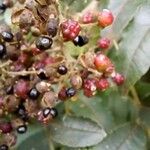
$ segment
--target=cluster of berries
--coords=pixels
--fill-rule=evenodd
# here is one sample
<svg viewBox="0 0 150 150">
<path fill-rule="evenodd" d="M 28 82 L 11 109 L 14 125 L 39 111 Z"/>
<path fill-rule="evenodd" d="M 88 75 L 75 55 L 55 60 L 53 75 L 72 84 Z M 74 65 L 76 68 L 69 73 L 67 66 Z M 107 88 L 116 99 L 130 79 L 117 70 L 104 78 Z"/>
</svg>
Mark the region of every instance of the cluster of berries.
<svg viewBox="0 0 150 150">
<path fill-rule="evenodd" d="M 78 91 L 83 89 L 84 95 L 88 97 L 94 96 L 97 90 L 103 91 L 110 87 L 111 81 L 113 81 L 118 85 L 122 85 L 124 81 L 123 75 L 116 73 L 115 68 L 112 62 L 105 54 L 105 50 L 109 48 L 111 43 L 108 38 L 99 38 L 95 49 L 88 47 L 89 38 L 86 34 L 82 35 L 81 33 L 82 29 L 82 24 L 92 24 L 94 25 L 97 21 L 96 26 L 99 28 L 103 28 L 111 25 L 114 19 L 111 11 L 105 9 L 96 16 L 90 12 L 85 14 L 77 21 L 70 19 L 63 21 L 58 19 L 58 16 L 54 15 L 57 11 L 52 10 L 48 17 L 43 13 L 46 17 L 41 16 L 38 18 L 32 13 L 32 8 L 27 5 L 30 0 L 26 0 L 26 5 L 27 13 L 29 10 L 32 15 L 32 19 L 38 19 L 33 23 L 29 22 L 30 18 L 26 18 L 26 15 L 20 15 L 19 31 L 13 31 L 7 26 L 0 26 L 0 76 L 0 132 L 1 130 L 0 150 L 8 150 L 9 147 L 15 145 L 17 137 L 15 133 L 24 134 L 27 130 L 27 126 L 33 119 L 45 124 L 46 124 L 53 120 L 58 114 L 56 107 L 55 107 L 59 102 L 68 100 L 76 95 Z M 76 58 L 64 53 L 64 46 L 67 42 L 71 42 L 80 49 L 80 47 L 87 45 L 86 49 L 89 48 L 89 50 Z M 41 4 L 35 4 L 46 10 L 53 7 L 57 10 L 57 3 L 49 1 L 47 5 Z M 42 20 L 46 27 L 41 29 L 41 25 L 37 26 L 37 23 Z M 21 20 L 28 20 L 25 24 L 27 28 L 23 28 Z M 37 33 L 33 32 L 33 29 L 36 29 Z M 4 9 L 0 6 L 0 10 Z M 94 51 L 99 47 L 98 51 Z"/>
</svg>

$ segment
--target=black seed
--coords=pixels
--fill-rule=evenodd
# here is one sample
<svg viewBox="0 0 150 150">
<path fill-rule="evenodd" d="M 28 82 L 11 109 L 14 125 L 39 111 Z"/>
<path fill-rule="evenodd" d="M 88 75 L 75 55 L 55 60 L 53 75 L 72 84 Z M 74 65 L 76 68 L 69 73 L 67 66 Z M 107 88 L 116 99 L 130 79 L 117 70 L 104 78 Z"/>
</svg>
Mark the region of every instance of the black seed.
<svg viewBox="0 0 150 150">
<path fill-rule="evenodd" d="M 29 98 L 33 99 L 37 99 L 38 98 L 40 94 L 38 90 L 36 88 L 32 88 L 29 92 L 28 94 Z"/>
<path fill-rule="evenodd" d="M 67 70 L 66 66 L 62 65 L 58 67 L 57 72 L 62 75 L 65 75 L 67 73 L 68 69 Z"/>
<path fill-rule="evenodd" d="M 22 134 L 26 132 L 27 130 L 27 126 L 25 125 L 20 125 L 22 126 L 18 126 L 17 131 L 19 134 Z"/>
<path fill-rule="evenodd" d="M 41 37 L 39 37 L 36 41 L 36 47 L 40 50 L 46 50 L 50 48 L 51 48 L 53 42 L 51 38 L 43 36 Z"/>
<path fill-rule="evenodd" d="M 0 59 L 2 59 L 6 54 L 6 49 L 5 45 L 1 44 L 0 45 Z"/>
<path fill-rule="evenodd" d="M 4 13 L 7 7 L 5 4 L 0 4 L 0 14 Z"/>
<path fill-rule="evenodd" d="M 22 75 L 18 77 L 20 78 L 18 79 L 30 80 L 30 75 Z"/>
<path fill-rule="evenodd" d="M 1 35 L 4 40 L 4 41 L 9 42 L 11 42 L 12 41 L 14 36 L 13 35 L 11 32 L 7 32 L 5 31 L 1 33 Z"/>
<path fill-rule="evenodd" d="M 66 92 L 67 97 L 72 97 L 76 94 L 76 90 L 75 89 L 71 87 L 72 88 L 68 88 Z"/>
<path fill-rule="evenodd" d="M 28 119 L 28 116 L 25 108 L 23 104 L 20 104 L 17 110 L 16 111 L 16 115 L 20 116 L 18 117 L 25 121 L 29 120 Z"/>
<path fill-rule="evenodd" d="M 82 47 L 80 46 L 83 46 L 88 43 L 89 39 L 85 36 L 77 36 L 73 41 L 74 45 Z"/>
<path fill-rule="evenodd" d="M 45 118 L 49 116 L 48 115 L 50 114 L 51 109 L 50 108 L 46 108 L 44 109 L 43 110 L 43 115 Z"/>
<path fill-rule="evenodd" d="M 50 108 L 50 113 L 53 118 L 55 118 L 58 114 L 58 112 L 56 108 Z"/>
<path fill-rule="evenodd" d="M 14 89 L 12 85 L 11 85 L 7 87 L 6 90 L 6 94 L 13 94 L 14 93 Z"/>
<path fill-rule="evenodd" d="M 42 80 L 47 80 L 48 78 L 46 75 L 44 70 L 40 70 L 39 74 L 38 72 L 38 77 Z"/>
<path fill-rule="evenodd" d="M 0 150 L 8 150 L 9 148 L 7 145 L 3 144 L 1 145 L 0 146 Z"/>
</svg>

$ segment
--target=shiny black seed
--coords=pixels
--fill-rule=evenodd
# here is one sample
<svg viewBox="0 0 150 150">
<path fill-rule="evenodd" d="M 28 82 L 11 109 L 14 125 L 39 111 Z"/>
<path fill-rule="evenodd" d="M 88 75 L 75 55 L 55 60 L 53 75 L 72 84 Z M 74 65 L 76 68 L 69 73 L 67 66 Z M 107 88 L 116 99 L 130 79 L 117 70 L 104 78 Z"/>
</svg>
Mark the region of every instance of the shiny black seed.
<svg viewBox="0 0 150 150">
<path fill-rule="evenodd" d="M 29 80 L 30 80 L 30 75 L 22 75 L 18 77 L 20 78 L 18 79 Z"/>
<path fill-rule="evenodd" d="M 72 88 L 68 88 L 66 91 L 67 98 L 68 97 L 72 97 L 76 94 L 76 90 L 75 89 L 71 87 Z"/>
<path fill-rule="evenodd" d="M 50 114 L 51 109 L 50 108 L 46 108 L 44 109 L 43 110 L 43 115 L 45 118 L 49 116 L 48 115 Z"/>
<path fill-rule="evenodd" d="M 32 88 L 29 92 L 28 94 L 29 98 L 33 99 L 37 99 L 38 98 L 40 94 L 38 90 L 36 88 Z"/>
<path fill-rule="evenodd" d="M 13 86 L 11 85 L 7 87 L 6 90 L 6 94 L 13 94 L 14 90 Z"/>
<path fill-rule="evenodd" d="M 47 80 L 48 78 L 46 75 L 44 70 L 40 70 L 39 74 L 38 72 L 38 77 L 42 80 Z"/>
<path fill-rule="evenodd" d="M 58 112 L 56 108 L 50 108 L 50 113 L 53 118 L 55 118 L 58 114 Z"/>
<path fill-rule="evenodd" d="M 20 104 L 17 110 L 16 111 L 16 115 L 23 120 L 26 121 L 28 120 L 28 116 L 25 108 L 23 104 Z"/>
<path fill-rule="evenodd" d="M 60 65 L 57 70 L 58 73 L 62 75 L 65 75 L 67 73 L 68 69 L 67 70 L 66 66 L 62 65 Z"/>
<path fill-rule="evenodd" d="M 20 134 L 22 134 L 26 132 L 27 130 L 27 126 L 26 125 L 22 125 L 17 127 L 17 132 Z"/>
<path fill-rule="evenodd" d="M 3 144 L 1 145 L 0 146 L 0 150 L 8 150 L 9 148 L 7 145 Z"/>
<path fill-rule="evenodd" d="M 4 13 L 7 7 L 5 4 L 0 4 L 0 14 Z"/>
<path fill-rule="evenodd" d="M 0 45 L 0 59 L 2 59 L 6 54 L 6 49 L 5 45 L 1 44 Z"/>
<path fill-rule="evenodd" d="M 80 46 L 83 46 L 88 43 L 89 39 L 85 36 L 80 36 L 80 35 L 76 37 L 73 41 L 74 45 L 82 47 Z"/>
<path fill-rule="evenodd" d="M 51 38 L 43 36 L 41 37 L 39 37 L 36 41 L 36 47 L 40 50 L 46 50 L 50 48 L 51 48 L 53 42 Z"/>
<path fill-rule="evenodd" d="M 5 31 L 1 33 L 1 35 L 4 40 L 4 41 L 9 42 L 11 42 L 12 41 L 14 36 L 13 35 L 11 32 L 7 32 Z"/>
</svg>

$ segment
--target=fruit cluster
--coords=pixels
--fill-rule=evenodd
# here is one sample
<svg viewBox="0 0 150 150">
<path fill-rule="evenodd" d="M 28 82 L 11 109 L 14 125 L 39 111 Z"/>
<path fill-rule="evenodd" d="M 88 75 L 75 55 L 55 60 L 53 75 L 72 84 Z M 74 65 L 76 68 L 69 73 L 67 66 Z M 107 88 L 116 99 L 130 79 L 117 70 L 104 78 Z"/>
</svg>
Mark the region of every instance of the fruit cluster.
<svg viewBox="0 0 150 150">
<path fill-rule="evenodd" d="M 122 85 L 124 81 L 124 76 L 116 72 L 113 64 L 110 59 L 106 56 L 106 52 L 109 48 L 111 44 L 110 40 L 104 37 L 104 38 L 97 39 L 97 43 L 91 47 L 87 44 L 92 40 L 92 36 L 89 36 L 91 26 L 95 26 L 98 28 L 104 28 L 112 24 L 114 19 L 112 12 L 106 9 L 99 13 L 88 12 L 78 19 L 79 20 L 59 18 L 60 13 L 58 3 L 54 0 L 37 1 L 31 0 L 22 1 L 18 0 L 16 5 L 20 5 L 23 3 L 24 8 L 13 11 L 12 18 L 12 22 L 16 27 L 13 29 L 6 25 L 1 25 L 0 28 L 0 76 L 0 132 L 1 130 L 0 150 L 7 150 L 16 143 L 16 132 L 21 135 L 27 131 L 27 125 L 34 120 L 36 120 L 44 124 L 50 123 L 49 122 L 58 115 L 56 106 L 59 102 L 64 101 L 76 96 L 78 91 L 83 90 L 85 96 L 90 97 L 96 94 L 97 90 L 102 91 L 107 89 L 115 83 L 118 85 Z M 76 57 L 71 56 L 66 46 L 69 43 L 73 43 L 75 48 L 85 47 L 86 51 L 80 54 Z M 7 8 L 4 2 L 0 6 L 1 13 Z"/>
</svg>

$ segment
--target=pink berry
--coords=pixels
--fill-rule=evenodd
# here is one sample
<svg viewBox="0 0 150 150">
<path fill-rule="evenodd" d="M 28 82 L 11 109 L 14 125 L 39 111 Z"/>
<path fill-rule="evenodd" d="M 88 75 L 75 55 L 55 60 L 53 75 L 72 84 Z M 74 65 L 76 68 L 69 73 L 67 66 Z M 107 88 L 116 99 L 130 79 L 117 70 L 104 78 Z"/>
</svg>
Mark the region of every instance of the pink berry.
<svg viewBox="0 0 150 150">
<path fill-rule="evenodd" d="M 18 59 L 18 63 L 19 62 L 23 64 L 25 64 L 28 60 L 28 55 L 25 53 L 21 53 Z"/>
<path fill-rule="evenodd" d="M 84 89 L 83 91 L 85 96 L 88 97 L 90 97 L 94 96 L 96 92 L 94 90 L 94 92 L 87 89 Z"/>
<path fill-rule="evenodd" d="M 50 56 L 48 58 L 47 56 L 44 60 L 44 64 L 47 65 L 54 63 L 55 63 L 55 61 L 54 57 Z"/>
<path fill-rule="evenodd" d="M 97 84 L 97 89 L 101 90 L 102 91 L 107 90 L 105 89 L 109 88 L 109 83 L 107 79 L 103 78 L 102 78 L 98 80 L 97 81 L 97 82 L 96 86 Z"/>
<path fill-rule="evenodd" d="M 107 68 L 111 66 L 112 64 L 111 60 L 105 55 L 101 53 L 97 54 L 97 55 L 94 60 L 95 68 L 96 66 L 97 70 L 104 72 L 108 69 Z"/>
<path fill-rule="evenodd" d="M 14 89 L 14 93 L 18 96 L 24 99 L 25 98 L 27 97 L 27 94 L 29 90 L 29 83 L 28 82 L 23 80 L 20 80 L 15 84 Z"/>
<path fill-rule="evenodd" d="M 32 48 L 31 50 L 33 55 L 37 55 L 41 53 L 41 51 L 37 48 Z"/>
<path fill-rule="evenodd" d="M 15 61 L 13 64 L 14 69 L 12 70 L 17 72 L 18 71 L 20 71 L 24 69 L 24 65 L 18 61 Z"/>
<path fill-rule="evenodd" d="M 86 24 L 93 23 L 95 21 L 95 17 L 93 13 L 92 12 L 88 12 L 84 14 L 81 19 L 82 23 Z"/>
<path fill-rule="evenodd" d="M 81 28 L 78 22 L 70 19 L 68 20 L 64 21 L 66 22 L 61 23 L 61 27 L 60 25 L 61 28 L 63 37 L 65 41 L 74 40 L 78 35 L 81 29 Z"/>
<path fill-rule="evenodd" d="M 58 96 L 58 98 L 63 101 L 65 101 L 67 98 L 67 94 L 66 93 L 67 89 L 64 87 L 59 91 Z"/>
<path fill-rule="evenodd" d="M 113 64 L 112 64 L 106 69 L 105 74 L 105 76 L 108 76 L 112 74 L 115 70 L 115 68 Z"/>
<path fill-rule="evenodd" d="M 110 40 L 107 38 L 101 38 L 100 40 L 99 38 L 97 45 L 98 43 L 98 47 L 104 49 L 108 49 L 110 45 Z"/>
<path fill-rule="evenodd" d="M 10 133 L 12 130 L 12 126 L 10 122 L 0 122 L 0 131 L 5 134 L 8 133 Z"/>
<path fill-rule="evenodd" d="M 87 78 L 89 79 L 85 79 L 83 84 L 83 88 L 86 90 L 88 90 L 92 92 L 95 92 L 96 90 L 96 80 L 92 78 Z"/>
<path fill-rule="evenodd" d="M 112 24 L 114 19 L 113 15 L 111 11 L 107 9 L 103 9 L 103 11 L 99 13 L 98 18 L 98 25 L 101 27 L 106 27 Z"/>
<path fill-rule="evenodd" d="M 45 67 L 45 61 L 44 63 L 41 59 L 41 61 L 35 61 L 33 65 L 33 67 L 37 70 L 41 69 Z"/>
<path fill-rule="evenodd" d="M 113 77 L 113 81 L 119 86 L 123 84 L 125 80 L 125 78 L 122 74 L 116 73 L 117 74 Z"/>
</svg>

